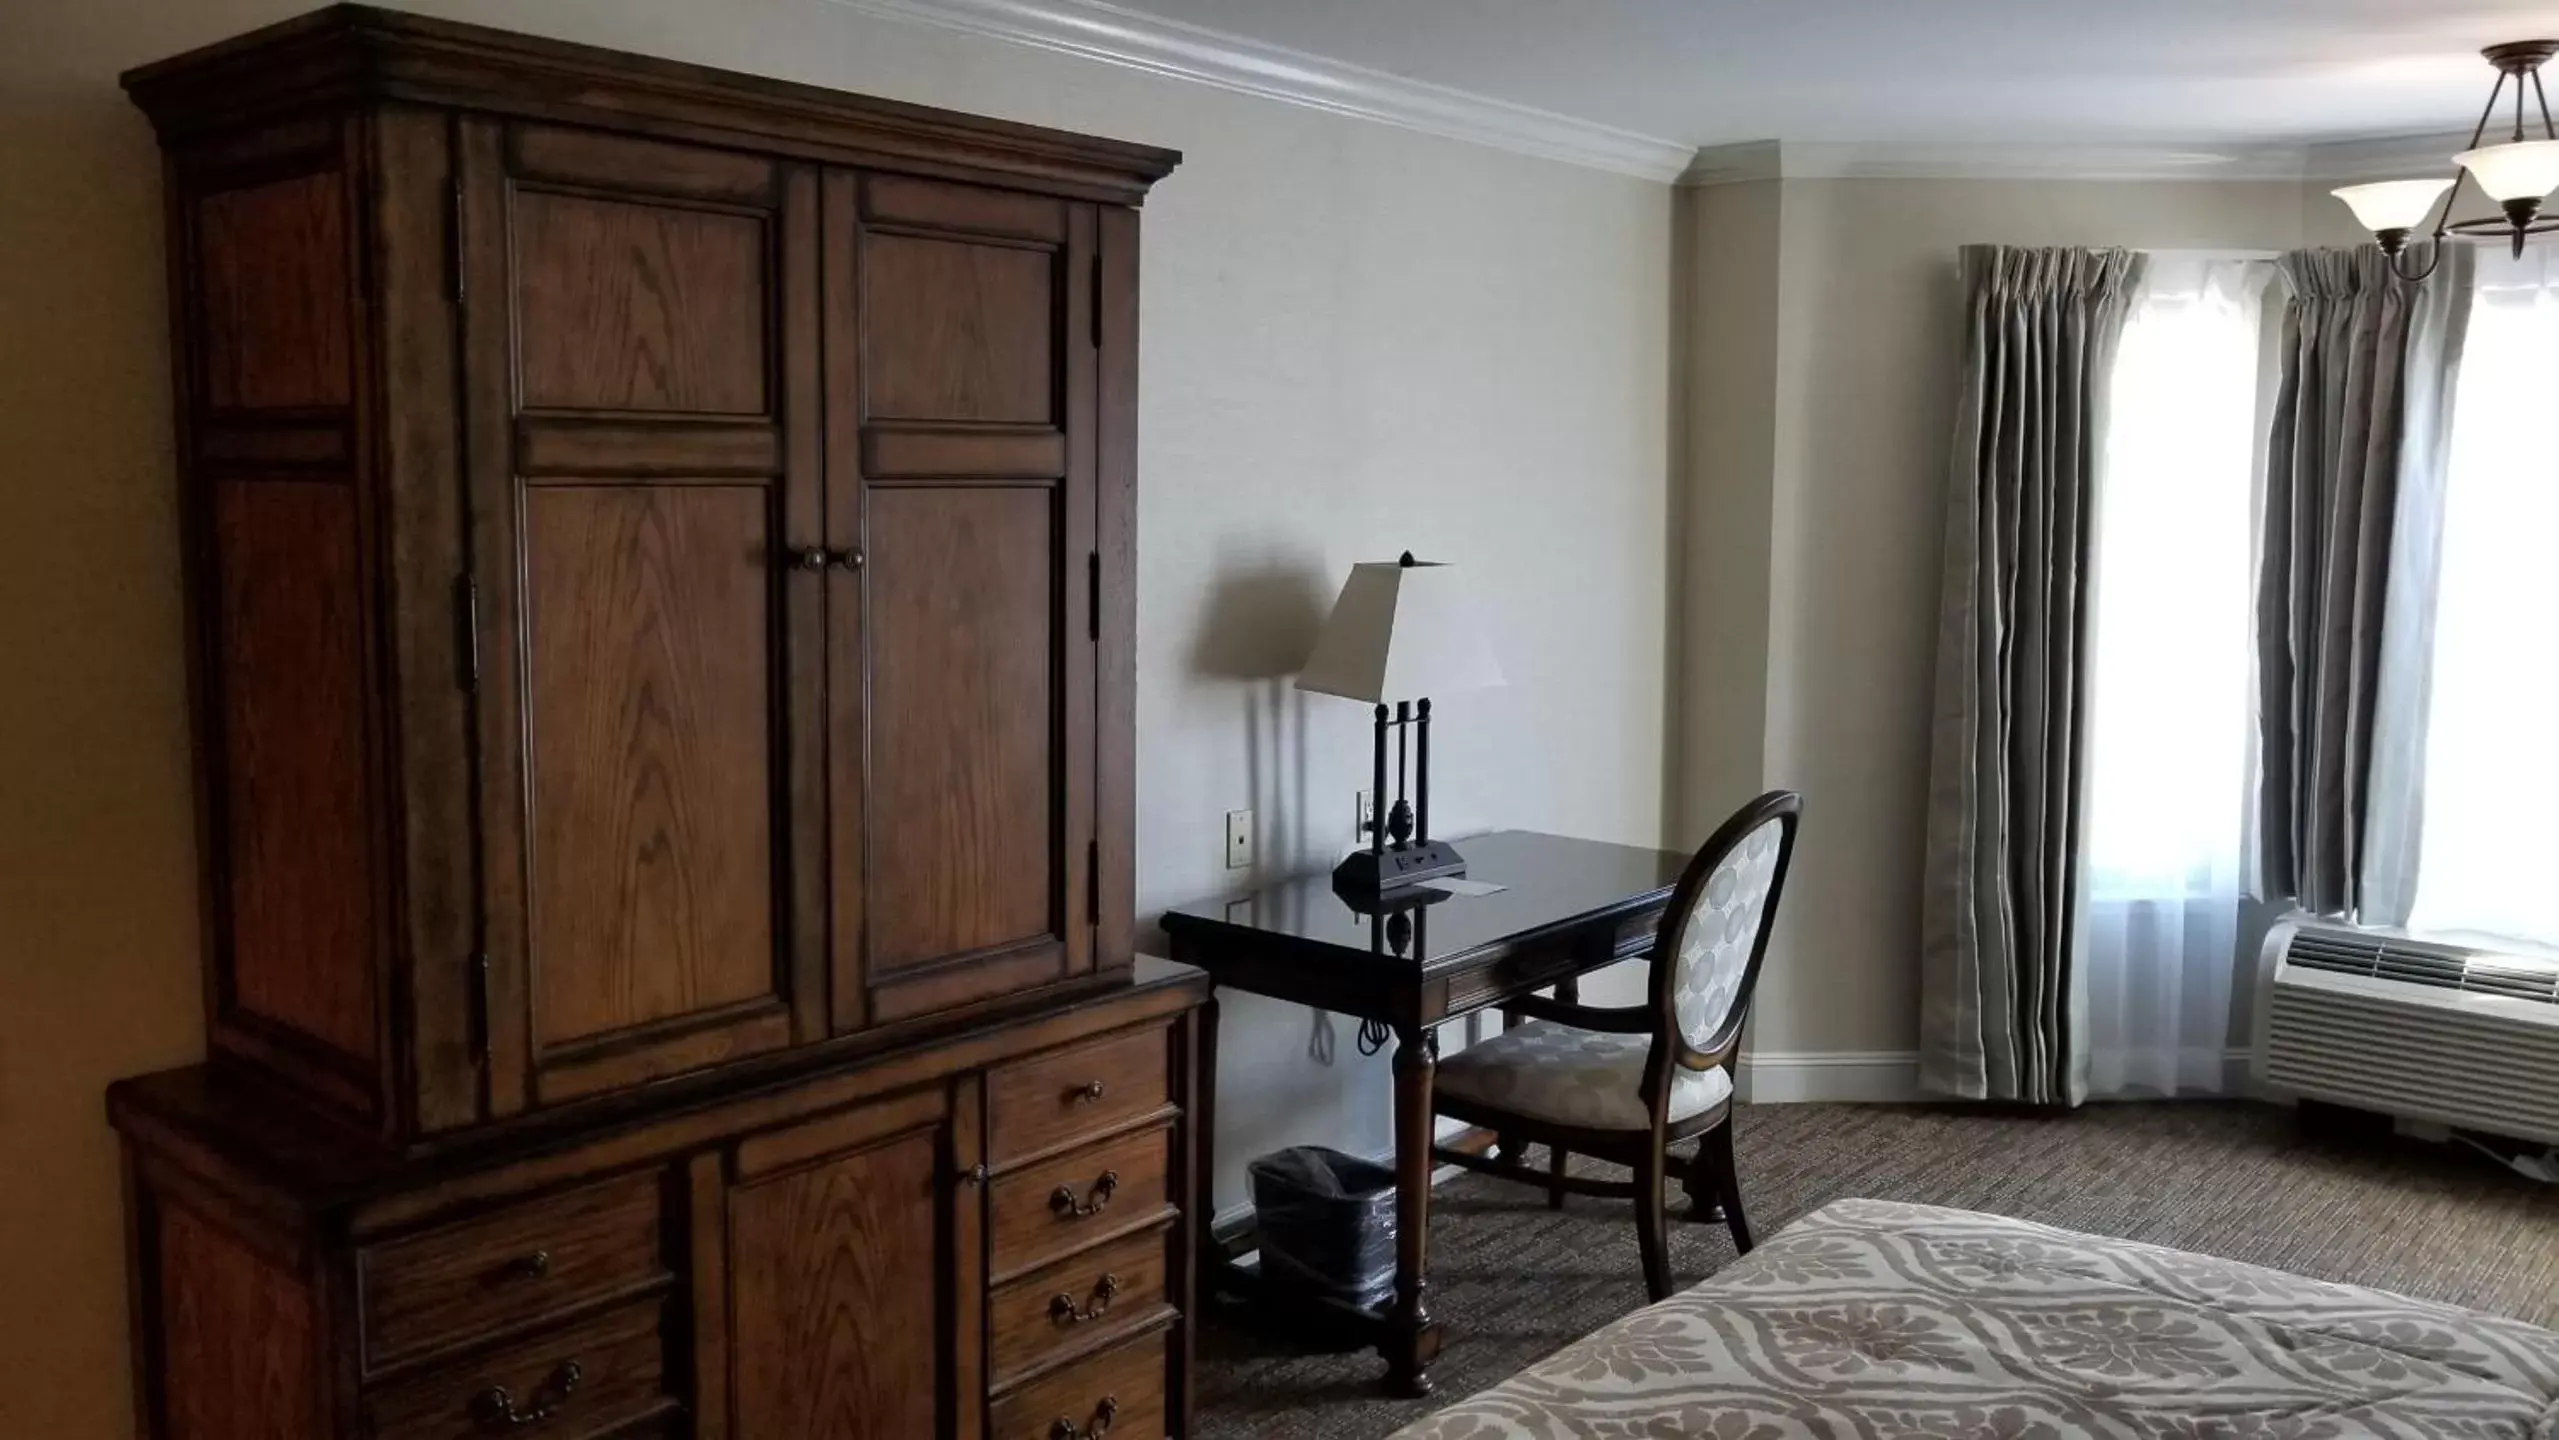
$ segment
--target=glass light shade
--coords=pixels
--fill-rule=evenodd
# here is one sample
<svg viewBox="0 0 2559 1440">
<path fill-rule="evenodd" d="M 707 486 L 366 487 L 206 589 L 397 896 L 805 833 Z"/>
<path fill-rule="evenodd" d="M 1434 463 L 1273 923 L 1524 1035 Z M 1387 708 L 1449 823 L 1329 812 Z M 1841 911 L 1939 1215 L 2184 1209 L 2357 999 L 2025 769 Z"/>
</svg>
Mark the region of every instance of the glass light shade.
<svg viewBox="0 0 2559 1440">
<path fill-rule="evenodd" d="M 2358 221 L 2371 231 L 2414 230 L 2422 226 L 2435 203 L 2455 181 L 2451 178 L 2377 182 L 2347 186 L 2332 190 L 2332 194 L 2349 206 Z"/>
<path fill-rule="evenodd" d="M 2455 157 L 2457 162 L 2469 170 L 2482 189 L 2494 200 L 2503 201 L 2541 198 L 2559 186 L 2559 141 L 2540 140 L 2500 144 L 2469 151 Z"/>
</svg>

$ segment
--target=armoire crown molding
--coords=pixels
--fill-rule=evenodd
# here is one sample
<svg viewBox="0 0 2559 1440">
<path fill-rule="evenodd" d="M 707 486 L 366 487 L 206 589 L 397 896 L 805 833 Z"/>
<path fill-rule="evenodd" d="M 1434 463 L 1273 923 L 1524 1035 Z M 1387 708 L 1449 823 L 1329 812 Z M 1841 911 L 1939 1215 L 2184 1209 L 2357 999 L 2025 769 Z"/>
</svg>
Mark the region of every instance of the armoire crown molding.
<svg viewBox="0 0 2559 1440">
<path fill-rule="evenodd" d="M 1088 0 L 831 0 L 855 11 L 1019 43 L 1498 149 L 1658 181 L 1682 176 L 1695 153 L 1692 146 L 1409 78 L 1234 34 Z"/>
</svg>

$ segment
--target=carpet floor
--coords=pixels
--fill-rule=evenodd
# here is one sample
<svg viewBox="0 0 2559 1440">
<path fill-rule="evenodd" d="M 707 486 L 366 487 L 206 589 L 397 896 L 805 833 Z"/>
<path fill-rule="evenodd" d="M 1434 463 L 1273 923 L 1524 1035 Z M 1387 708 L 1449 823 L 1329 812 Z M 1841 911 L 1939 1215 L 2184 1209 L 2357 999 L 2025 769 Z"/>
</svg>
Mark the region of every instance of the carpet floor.
<svg viewBox="0 0 2559 1440">
<path fill-rule="evenodd" d="M 2359 1145 L 2313 1141 L 2284 1109 L 2239 1102 L 2097 1105 L 2065 1116 L 1933 1107 L 1772 1106 L 1741 1109 L 1736 1142 L 1749 1214 L 1760 1237 L 1832 1199 L 1857 1196 L 1950 1205 L 2186 1249 L 2473 1307 L 2559 1327 L 2559 1187 L 2535 1185 L 2461 1148 L 2402 1141 Z M 1575 1197 L 1552 1213 L 1542 1192 L 1471 1174 L 1445 1183 L 1435 1195 L 1428 1304 L 1449 1329 L 1432 1399 L 1398 1402 L 1379 1393 L 1382 1362 L 1370 1351 L 1324 1353 L 1268 1332 L 1232 1300 L 1208 1306 L 1199 1338 L 1199 1440 L 1373 1440 L 1497 1381 L 1644 1302 L 1630 1202 Z M 1671 1259 L 1683 1286 L 1706 1278 L 1735 1258 L 1724 1226 L 1674 1222 Z"/>
</svg>

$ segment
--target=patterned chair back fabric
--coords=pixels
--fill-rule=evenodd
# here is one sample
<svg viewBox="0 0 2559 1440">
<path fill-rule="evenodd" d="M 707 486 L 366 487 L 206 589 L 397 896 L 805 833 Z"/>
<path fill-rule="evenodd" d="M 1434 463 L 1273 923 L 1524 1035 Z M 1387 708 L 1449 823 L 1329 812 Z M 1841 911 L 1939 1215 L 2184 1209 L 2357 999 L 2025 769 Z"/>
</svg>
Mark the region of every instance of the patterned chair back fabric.
<svg viewBox="0 0 2559 1440">
<path fill-rule="evenodd" d="M 1772 905 L 1786 862 L 1797 811 L 1794 803 L 1780 804 L 1775 794 L 1754 803 L 1750 810 L 1764 811 L 1764 817 L 1729 847 L 1697 894 L 1682 925 L 1671 980 L 1674 1024 L 1689 1048 L 1705 1050 L 1723 1037 L 1737 1007 L 1764 929 L 1773 922 Z"/>
</svg>

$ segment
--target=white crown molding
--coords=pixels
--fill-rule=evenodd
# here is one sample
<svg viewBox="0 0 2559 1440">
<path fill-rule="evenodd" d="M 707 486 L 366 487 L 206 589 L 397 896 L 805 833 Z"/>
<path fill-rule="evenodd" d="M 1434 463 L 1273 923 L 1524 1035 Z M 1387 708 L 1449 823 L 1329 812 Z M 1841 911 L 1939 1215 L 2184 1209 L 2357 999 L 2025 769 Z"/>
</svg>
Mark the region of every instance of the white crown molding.
<svg viewBox="0 0 2559 1440">
<path fill-rule="evenodd" d="M 2174 147 L 2052 143 L 1764 142 L 1703 148 L 1681 178 L 1683 185 L 1711 185 L 1761 179 L 1874 179 L 2062 181 L 2298 181 L 2306 171 L 2306 147 L 2296 145 L 2180 146 Z"/>
<path fill-rule="evenodd" d="M 1670 181 L 1686 170 L 1695 151 L 1688 145 L 1412 79 L 1213 29 L 1133 11 L 1096 0 L 831 0 L 856 11 L 994 38 L 1499 149 L 1653 180 Z"/>
</svg>

